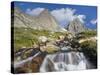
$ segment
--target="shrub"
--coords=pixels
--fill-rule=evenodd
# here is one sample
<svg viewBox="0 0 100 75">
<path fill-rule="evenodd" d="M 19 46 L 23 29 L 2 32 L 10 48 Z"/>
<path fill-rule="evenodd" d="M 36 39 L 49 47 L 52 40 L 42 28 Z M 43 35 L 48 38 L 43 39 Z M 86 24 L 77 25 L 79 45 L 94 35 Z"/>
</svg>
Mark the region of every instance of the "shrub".
<svg viewBox="0 0 100 75">
<path fill-rule="evenodd" d="M 97 42 L 90 41 L 86 41 L 82 43 L 81 44 L 82 50 L 86 57 L 97 67 Z"/>
</svg>

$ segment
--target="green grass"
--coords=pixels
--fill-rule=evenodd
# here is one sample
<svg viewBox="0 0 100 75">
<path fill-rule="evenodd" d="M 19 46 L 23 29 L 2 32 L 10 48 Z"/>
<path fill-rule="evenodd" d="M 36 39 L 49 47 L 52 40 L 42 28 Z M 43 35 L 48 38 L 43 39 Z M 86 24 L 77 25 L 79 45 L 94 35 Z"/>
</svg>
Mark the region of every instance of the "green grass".
<svg viewBox="0 0 100 75">
<path fill-rule="evenodd" d="M 48 37 L 52 39 L 56 39 L 59 37 L 57 36 L 63 35 L 66 33 L 56 32 L 54 33 L 53 31 L 53 33 L 49 31 L 45 30 L 38 30 L 27 28 L 14 28 L 14 46 L 15 50 L 18 50 L 23 47 L 32 47 L 34 43 L 37 44 L 38 44 L 38 40 L 39 36 L 46 36 L 48 39 Z"/>
<path fill-rule="evenodd" d="M 82 32 L 78 34 L 77 33 L 77 37 L 78 39 L 85 38 L 93 37 L 97 35 L 97 31 L 92 30 L 88 30 L 83 32 Z"/>
<path fill-rule="evenodd" d="M 15 50 L 17 50 L 23 47 L 32 47 L 32 46 L 34 43 L 35 42 L 36 44 L 37 40 L 37 36 L 36 35 L 32 35 L 34 34 L 28 31 L 23 28 L 15 28 L 14 31 L 14 44 Z"/>
</svg>

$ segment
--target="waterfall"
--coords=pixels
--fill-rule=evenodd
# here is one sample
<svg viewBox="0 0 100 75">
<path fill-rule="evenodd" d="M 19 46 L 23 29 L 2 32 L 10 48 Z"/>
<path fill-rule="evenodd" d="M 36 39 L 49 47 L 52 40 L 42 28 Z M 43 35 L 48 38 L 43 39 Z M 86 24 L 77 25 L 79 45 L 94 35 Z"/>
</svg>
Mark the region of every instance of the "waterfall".
<svg viewBox="0 0 100 75">
<path fill-rule="evenodd" d="M 84 70 L 88 68 L 87 64 L 88 66 L 88 62 L 85 57 L 83 53 L 81 52 L 76 52 L 73 51 L 69 52 L 62 52 L 64 53 L 60 52 L 52 54 L 48 54 L 45 58 L 40 68 L 40 72 L 44 72 L 57 71 L 63 71 L 78 70 Z"/>
</svg>

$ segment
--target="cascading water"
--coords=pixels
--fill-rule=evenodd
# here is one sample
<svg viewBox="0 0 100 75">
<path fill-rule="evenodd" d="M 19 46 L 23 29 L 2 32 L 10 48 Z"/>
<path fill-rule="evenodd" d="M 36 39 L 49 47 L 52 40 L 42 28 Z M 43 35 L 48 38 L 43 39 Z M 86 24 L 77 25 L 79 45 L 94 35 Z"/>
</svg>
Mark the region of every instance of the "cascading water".
<svg viewBox="0 0 100 75">
<path fill-rule="evenodd" d="M 88 63 L 83 53 L 81 52 L 77 52 L 72 51 L 68 52 L 60 52 L 53 54 L 48 54 L 45 58 L 40 68 L 40 72 L 44 72 L 55 71 L 63 71 L 78 70 L 83 70 L 88 69 L 89 64 Z"/>
</svg>

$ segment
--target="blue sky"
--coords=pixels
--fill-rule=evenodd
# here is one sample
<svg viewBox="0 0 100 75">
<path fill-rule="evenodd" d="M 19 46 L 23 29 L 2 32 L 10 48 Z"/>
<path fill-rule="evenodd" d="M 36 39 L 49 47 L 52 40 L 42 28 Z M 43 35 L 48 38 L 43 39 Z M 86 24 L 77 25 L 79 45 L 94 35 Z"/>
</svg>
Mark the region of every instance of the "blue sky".
<svg viewBox="0 0 100 75">
<path fill-rule="evenodd" d="M 96 29 L 97 27 L 97 7 L 95 6 L 85 6 L 81 5 L 83 6 L 78 5 L 74 5 L 62 4 L 53 4 L 49 3 L 51 4 L 47 3 L 40 3 L 26 2 L 16 2 L 14 3 L 16 7 L 18 7 L 24 12 L 30 15 L 35 16 L 42 12 L 44 9 L 48 9 L 53 16 L 54 16 L 57 21 L 58 21 L 59 25 L 64 27 L 68 25 L 67 24 L 75 18 L 76 18 L 76 17 L 80 19 L 80 20 L 85 26 L 89 28 Z"/>
</svg>

